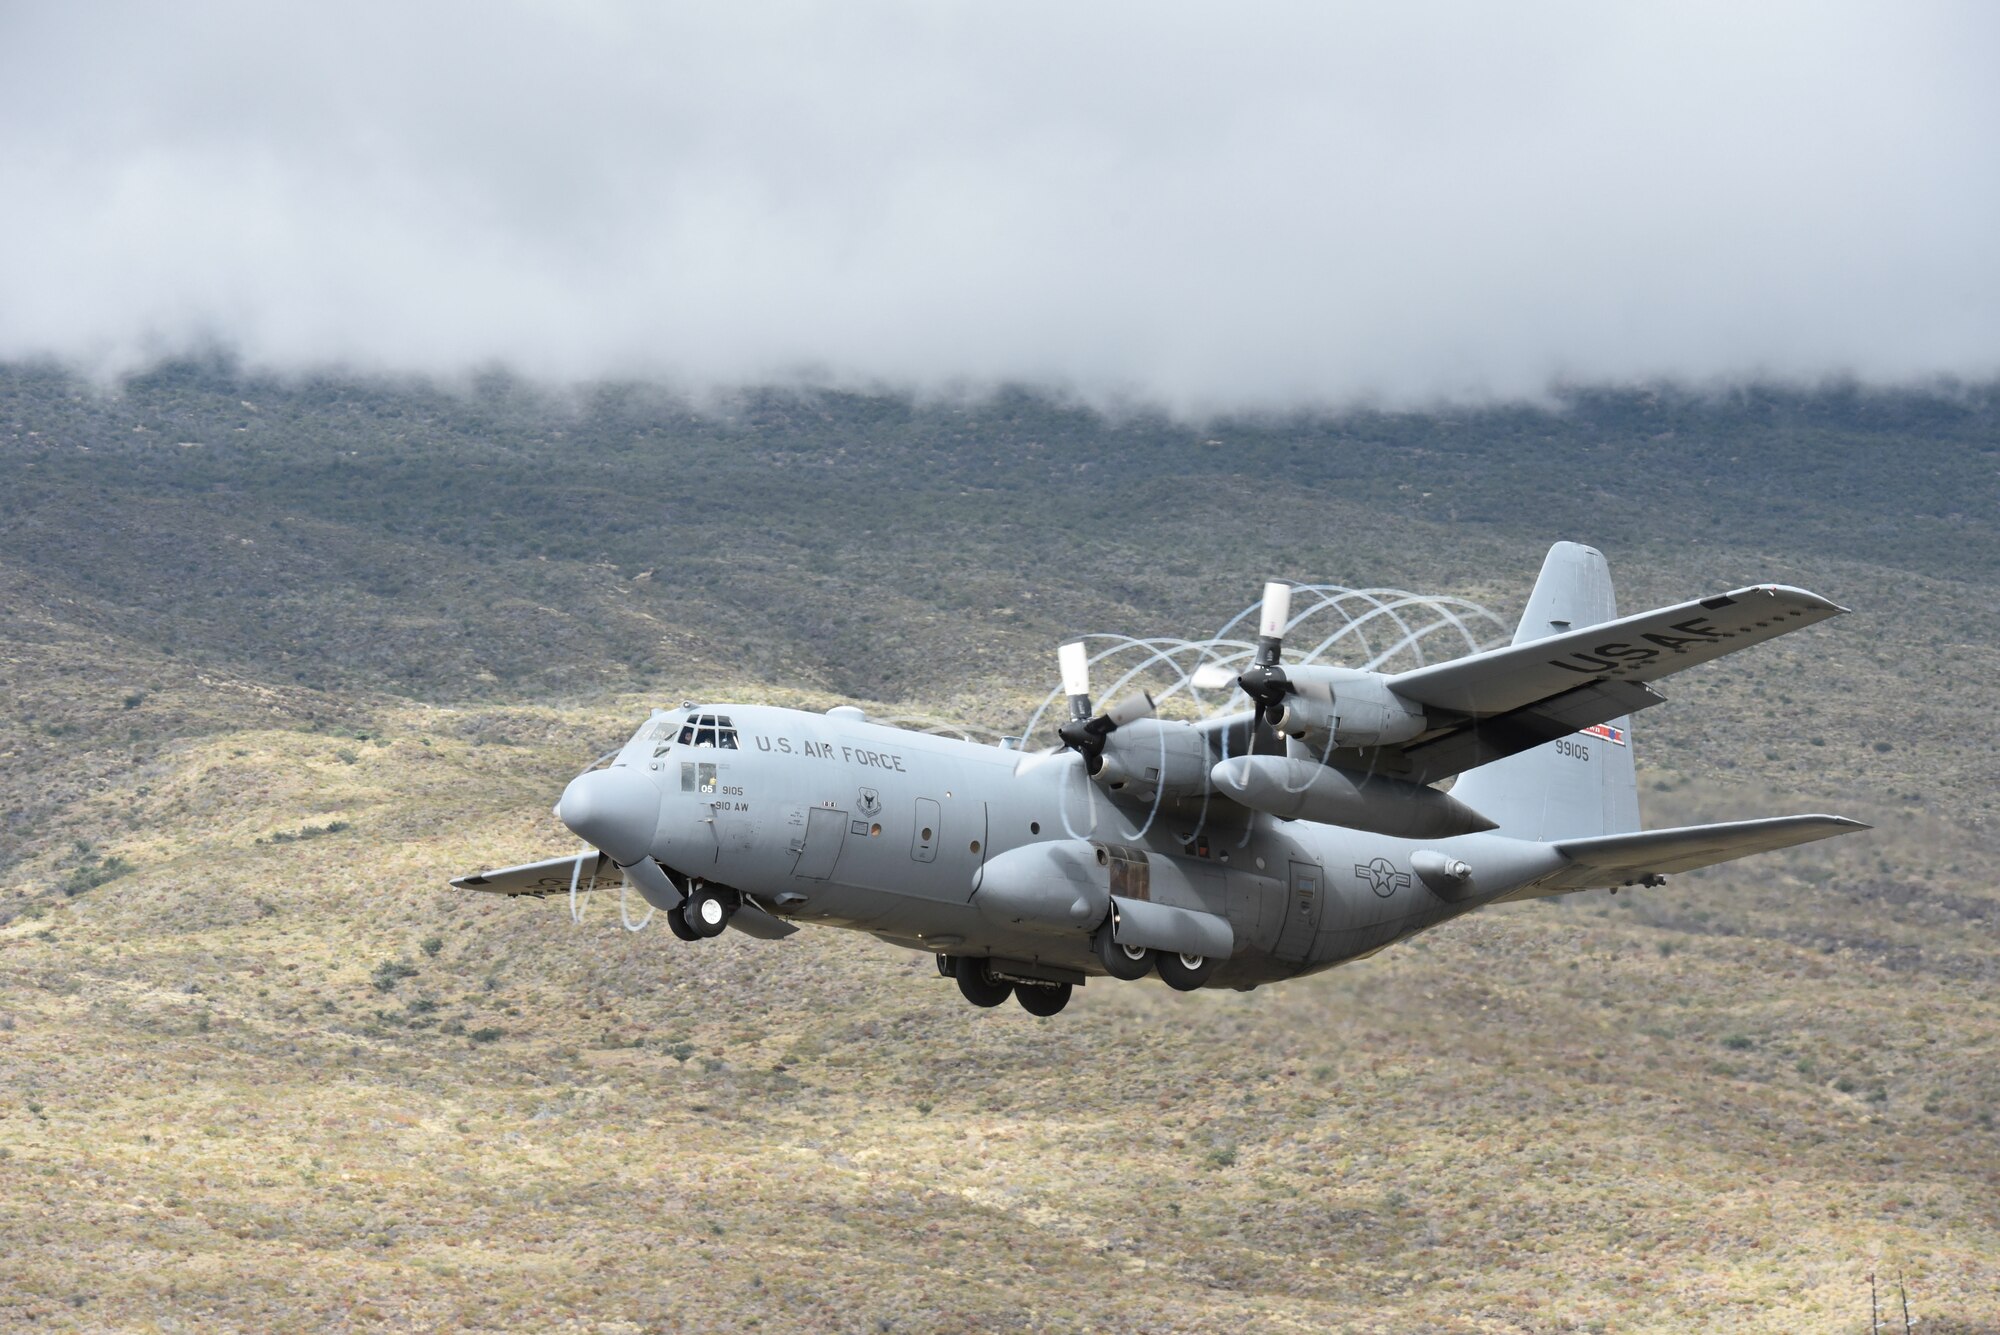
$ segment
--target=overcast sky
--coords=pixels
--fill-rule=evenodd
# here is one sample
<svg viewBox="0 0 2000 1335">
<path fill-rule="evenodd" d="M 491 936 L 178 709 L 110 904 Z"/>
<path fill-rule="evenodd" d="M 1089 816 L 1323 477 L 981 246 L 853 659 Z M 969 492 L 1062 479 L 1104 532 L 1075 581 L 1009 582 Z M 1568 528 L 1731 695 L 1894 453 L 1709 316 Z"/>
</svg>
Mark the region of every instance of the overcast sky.
<svg viewBox="0 0 2000 1335">
<path fill-rule="evenodd" d="M 641 374 L 698 386 L 792 378 L 947 390 L 1017 380 L 1197 409 L 1536 395 L 1553 382 L 1847 375 L 1883 381 L 2000 374 L 2000 4 L 1462 4 L 887 3 L 225 3 L 0 3 L 0 358 L 53 353 L 104 372 L 218 341 L 257 365 L 449 372 L 500 362 L 557 380 Z"/>
</svg>

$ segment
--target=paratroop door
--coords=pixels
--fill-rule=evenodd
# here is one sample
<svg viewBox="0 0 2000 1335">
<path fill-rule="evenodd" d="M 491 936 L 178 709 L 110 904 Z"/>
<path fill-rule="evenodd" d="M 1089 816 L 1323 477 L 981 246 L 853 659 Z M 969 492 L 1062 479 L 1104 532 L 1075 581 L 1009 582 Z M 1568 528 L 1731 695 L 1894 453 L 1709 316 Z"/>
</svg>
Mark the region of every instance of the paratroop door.
<svg viewBox="0 0 2000 1335">
<path fill-rule="evenodd" d="M 1290 863 L 1290 879 L 1284 923 L 1274 953 L 1279 959 L 1288 962 L 1300 962 L 1306 959 L 1317 934 L 1322 913 L 1323 869 L 1315 864 L 1294 861 Z"/>
</svg>

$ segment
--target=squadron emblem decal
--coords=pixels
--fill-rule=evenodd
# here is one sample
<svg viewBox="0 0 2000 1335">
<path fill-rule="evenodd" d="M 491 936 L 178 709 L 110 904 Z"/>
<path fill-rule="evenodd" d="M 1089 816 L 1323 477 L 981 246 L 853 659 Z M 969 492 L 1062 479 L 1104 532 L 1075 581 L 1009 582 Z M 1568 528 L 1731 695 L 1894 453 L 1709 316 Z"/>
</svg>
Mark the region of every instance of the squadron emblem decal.
<svg viewBox="0 0 2000 1335">
<path fill-rule="evenodd" d="M 1397 869 L 1395 865 L 1386 858 L 1378 857 L 1366 864 L 1356 864 L 1353 871 L 1359 879 L 1369 884 L 1377 896 L 1388 897 L 1399 891 L 1409 888 L 1412 876 Z"/>
</svg>

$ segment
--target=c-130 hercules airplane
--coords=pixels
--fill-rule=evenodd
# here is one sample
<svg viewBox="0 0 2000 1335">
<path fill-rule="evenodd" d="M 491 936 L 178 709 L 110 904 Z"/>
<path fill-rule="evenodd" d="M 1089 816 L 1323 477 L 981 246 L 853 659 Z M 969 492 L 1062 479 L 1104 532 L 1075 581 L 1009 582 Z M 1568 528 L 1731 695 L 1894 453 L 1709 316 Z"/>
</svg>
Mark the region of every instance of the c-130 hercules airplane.
<svg viewBox="0 0 2000 1335">
<path fill-rule="evenodd" d="M 1395 674 L 1281 662 L 1291 586 L 1267 584 L 1254 659 L 1240 670 L 1211 662 L 1194 675 L 1197 688 L 1237 687 L 1253 707 L 1195 723 L 1160 719 L 1143 692 L 1094 714 L 1081 642 L 1059 651 L 1070 712 L 1056 749 L 1034 754 L 879 725 L 851 706 L 818 712 L 722 704 L 655 712 L 609 762 L 572 780 L 554 813 L 597 851 L 455 879 L 454 887 L 543 897 L 620 874 L 688 941 L 731 929 L 774 940 L 808 923 L 862 930 L 894 945 L 930 952 L 971 1004 L 991 1008 L 1013 996 L 1031 1015 L 1055 1015 L 1089 977 L 1247 990 L 1361 958 L 1449 919 L 1493 904 L 1606 887 L 1660 884 L 1665 875 L 1867 828 L 1844 817 L 1812 814 L 1641 832 L 1628 716 L 1664 701 L 1651 682 L 1846 610 L 1801 588 L 1763 584 L 1619 619 L 1606 560 L 1595 548 L 1564 542 L 1551 548 L 1511 645 Z"/>
</svg>

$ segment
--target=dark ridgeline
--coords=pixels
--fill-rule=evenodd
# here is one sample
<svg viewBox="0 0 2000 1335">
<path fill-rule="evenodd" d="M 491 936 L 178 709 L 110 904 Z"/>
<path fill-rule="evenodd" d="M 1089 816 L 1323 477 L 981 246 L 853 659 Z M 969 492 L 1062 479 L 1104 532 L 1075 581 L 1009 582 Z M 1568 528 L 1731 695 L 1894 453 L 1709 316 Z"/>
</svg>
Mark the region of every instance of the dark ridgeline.
<svg viewBox="0 0 2000 1335">
<path fill-rule="evenodd" d="M 1244 419 L 1190 425 L 1143 414 L 1109 416 L 1016 389 L 962 404 L 824 391 L 751 391 L 697 405 L 648 386 L 610 385 L 551 395 L 495 373 L 450 389 L 418 381 L 255 377 L 218 360 L 163 366 L 103 394 L 47 366 L 0 367 L 0 557 L 53 591 L 85 597 L 126 636 L 301 681 L 444 698 L 617 684 L 658 674 L 680 654 L 725 656 L 770 679 L 806 679 L 865 697 L 904 697 L 969 674 L 1026 670 L 1065 627 L 1146 626 L 1160 606 L 1185 606 L 1189 627 L 1225 620 L 1239 594 L 1272 572 L 1442 591 L 1518 587 L 1549 540 L 1569 535 L 1605 544 L 1623 571 L 1689 565 L 1694 552 L 1775 554 L 1805 570 L 1829 558 L 1985 584 L 2000 576 L 2000 386 L 1941 386 L 1928 392 L 1748 387 L 1710 395 L 1670 387 L 1565 391 L 1554 406 Z"/>
</svg>

